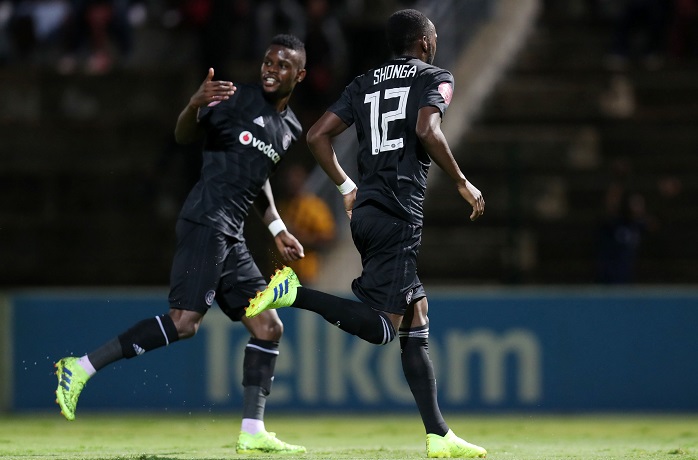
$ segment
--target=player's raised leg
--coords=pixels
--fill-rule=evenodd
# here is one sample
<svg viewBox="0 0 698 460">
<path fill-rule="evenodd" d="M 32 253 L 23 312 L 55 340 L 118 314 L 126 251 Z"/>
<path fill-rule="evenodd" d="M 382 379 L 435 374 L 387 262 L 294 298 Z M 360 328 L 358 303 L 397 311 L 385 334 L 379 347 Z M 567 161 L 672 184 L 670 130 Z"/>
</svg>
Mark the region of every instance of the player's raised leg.
<svg viewBox="0 0 698 460">
<path fill-rule="evenodd" d="M 321 315 L 326 321 L 349 333 L 357 336 L 370 343 L 383 345 L 393 340 L 395 336 L 395 329 L 388 315 L 362 302 L 343 298 L 311 289 L 302 287 L 296 275 L 290 267 L 284 267 L 273 275 L 267 288 L 260 292 L 253 298 L 249 299 L 250 303 L 246 310 L 246 318 L 252 318 L 265 311 L 289 306 L 314 312 Z"/>
</svg>

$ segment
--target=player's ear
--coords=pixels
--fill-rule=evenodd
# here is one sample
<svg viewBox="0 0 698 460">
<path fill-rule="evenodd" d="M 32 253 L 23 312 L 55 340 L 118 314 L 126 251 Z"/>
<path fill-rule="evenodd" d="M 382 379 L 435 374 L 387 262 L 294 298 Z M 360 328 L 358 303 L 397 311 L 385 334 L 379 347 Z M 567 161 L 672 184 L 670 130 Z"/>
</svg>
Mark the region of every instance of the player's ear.
<svg viewBox="0 0 698 460">
<path fill-rule="evenodd" d="M 425 35 L 421 38 L 420 42 L 423 52 L 428 53 L 429 49 L 429 37 Z"/>
<path fill-rule="evenodd" d="M 296 78 L 296 82 L 299 83 L 305 78 L 306 74 L 306 69 L 300 69 L 297 74 Z"/>
</svg>

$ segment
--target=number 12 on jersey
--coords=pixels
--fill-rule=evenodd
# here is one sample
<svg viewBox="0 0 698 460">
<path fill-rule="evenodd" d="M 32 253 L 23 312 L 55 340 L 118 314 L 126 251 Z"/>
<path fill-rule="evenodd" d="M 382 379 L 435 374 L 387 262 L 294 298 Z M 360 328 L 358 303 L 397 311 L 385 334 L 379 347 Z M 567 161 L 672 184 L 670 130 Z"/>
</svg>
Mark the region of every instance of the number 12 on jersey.
<svg viewBox="0 0 698 460">
<path fill-rule="evenodd" d="M 396 88 L 390 88 L 385 90 L 383 98 L 388 99 L 398 98 L 398 109 L 380 113 L 380 91 L 369 93 L 365 95 L 364 103 L 370 104 L 370 118 L 371 138 L 372 154 L 376 155 L 381 152 L 396 150 L 402 148 L 404 143 L 402 137 L 394 139 L 388 139 L 389 123 L 397 120 L 406 119 L 406 113 L 407 101 L 411 87 L 400 87 Z"/>
</svg>

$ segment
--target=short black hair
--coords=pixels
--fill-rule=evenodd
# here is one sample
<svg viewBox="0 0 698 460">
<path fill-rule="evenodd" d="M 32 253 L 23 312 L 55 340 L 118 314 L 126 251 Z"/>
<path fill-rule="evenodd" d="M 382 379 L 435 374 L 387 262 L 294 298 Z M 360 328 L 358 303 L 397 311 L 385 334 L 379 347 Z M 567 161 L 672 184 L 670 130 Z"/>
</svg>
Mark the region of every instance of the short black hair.
<svg viewBox="0 0 698 460">
<path fill-rule="evenodd" d="M 419 11 L 412 9 L 404 9 L 394 13 L 388 18 L 386 29 L 386 38 L 391 51 L 396 55 L 403 54 L 410 48 L 415 41 L 429 35 L 431 31 L 430 21 L 427 16 Z"/>
<path fill-rule="evenodd" d="M 293 35 L 289 34 L 278 34 L 271 39 L 270 45 L 278 45 L 298 52 L 301 56 L 301 68 L 305 67 L 306 56 L 306 52 L 304 42 L 297 37 Z"/>
</svg>

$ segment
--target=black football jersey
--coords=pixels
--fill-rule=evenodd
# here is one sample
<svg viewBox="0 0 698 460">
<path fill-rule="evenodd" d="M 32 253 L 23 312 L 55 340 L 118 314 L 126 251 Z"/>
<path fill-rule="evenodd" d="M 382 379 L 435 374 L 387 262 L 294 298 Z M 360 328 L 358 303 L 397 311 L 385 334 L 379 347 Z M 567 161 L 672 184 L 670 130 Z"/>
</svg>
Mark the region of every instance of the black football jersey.
<svg viewBox="0 0 698 460">
<path fill-rule="evenodd" d="M 428 171 L 431 161 L 415 133 L 418 111 L 424 106 L 433 106 L 439 109 L 443 115 L 451 99 L 454 81 L 451 73 L 412 57 L 400 57 L 388 61 L 381 66 L 355 78 L 345 89 L 340 98 L 328 110 L 336 114 L 349 126 L 355 124 L 359 143 L 358 162 L 359 180 L 356 207 L 370 204 L 411 223 L 421 226 L 423 218 L 423 205 L 426 189 Z"/>
<path fill-rule="evenodd" d="M 299 138 L 302 132 L 301 124 L 289 106 L 280 114 L 265 98 L 260 85 L 236 84 L 237 90 L 228 100 L 200 109 L 199 122 L 206 132 L 203 153 L 203 162 L 200 179 L 190 192 L 180 213 L 180 218 L 213 227 L 243 242 L 243 226 L 250 207 L 266 181 L 275 170 L 293 142 Z"/>
</svg>

